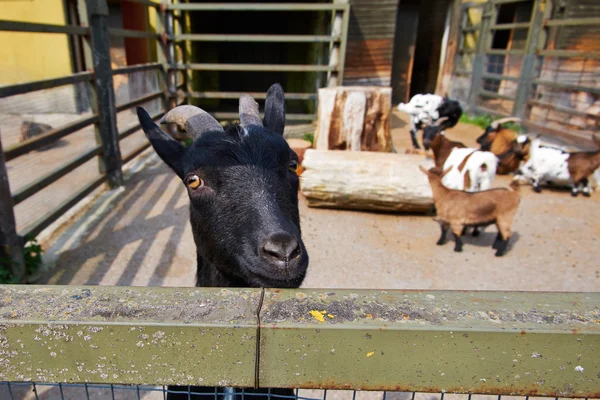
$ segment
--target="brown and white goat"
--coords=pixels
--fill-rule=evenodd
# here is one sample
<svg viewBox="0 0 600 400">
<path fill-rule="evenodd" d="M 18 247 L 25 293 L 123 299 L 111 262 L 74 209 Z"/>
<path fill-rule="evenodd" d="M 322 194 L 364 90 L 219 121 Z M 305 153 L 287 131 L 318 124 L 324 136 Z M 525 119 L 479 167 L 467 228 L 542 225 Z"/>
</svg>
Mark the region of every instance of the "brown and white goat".
<svg viewBox="0 0 600 400">
<path fill-rule="evenodd" d="M 520 135 L 512 129 L 502 127 L 502 124 L 510 122 L 520 122 L 522 119 L 515 117 L 509 117 L 494 121 L 487 127 L 485 131 L 477 140 L 482 151 L 489 151 L 496 155 L 498 159 L 498 164 L 497 173 L 503 175 L 512 173 L 518 171 L 522 161 L 527 161 L 529 157 L 530 141 L 528 137 L 524 135 Z"/>
<path fill-rule="evenodd" d="M 437 167 L 428 170 L 419 165 L 419 167 L 427 176 L 432 190 L 434 202 L 437 212 L 437 219 L 441 226 L 441 235 L 437 245 L 445 245 L 447 232 L 450 228 L 456 240 L 454 251 L 461 252 L 463 244 L 461 238 L 465 226 L 481 227 L 495 224 L 499 230 L 493 246 L 496 251 L 495 256 L 501 256 L 505 254 L 510 237 L 512 233 L 511 228 L 520 200 L 517 185 L 512 186 L 514 190 L 504 188 L 494 189 L 478 192 L 469 192 L 449 189 L 442 184 L 442 178 L 450 169 L 443 172 Z"/>
<path fill-rule="evenodd" d="M 464 144 L 456 141 L 452 141 L 445 137 L 442 131 L 445 121 L 449 118 L 443 117 L 423 129 L 423 140 L 424 148 L 427 150 L 431 149 L 434 154 L 434 161 L 436 167 L 442 168 L 454 148 L 467 148 Z"/>
</svg>

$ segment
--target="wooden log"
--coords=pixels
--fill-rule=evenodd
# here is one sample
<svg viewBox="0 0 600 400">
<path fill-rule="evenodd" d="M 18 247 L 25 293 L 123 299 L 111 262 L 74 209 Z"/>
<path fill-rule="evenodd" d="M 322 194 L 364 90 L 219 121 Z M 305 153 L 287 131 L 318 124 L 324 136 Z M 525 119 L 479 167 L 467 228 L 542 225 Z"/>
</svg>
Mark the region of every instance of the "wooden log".
<svg viewBox="0 0 600 400">
<path fill-rule="evenodd" d="M 392 141 L 390 131 L 391 97 L 391 87 L 345 87 L 319 88 L 319 103 L 317 128 L 315 134 L 315 149 L 320 150 L 339 150 L 392 152 Z"/>
<path fill-rule="evenodd" d="M 309 149 L 305 152 L 303 165 L 305 169 L 301 178 L 301 193 L 305 196 L 309 207 L 320 207 L 393 212 L 426 212 L 430 210 L 433 202 L 431 189 L 426 176 L 418 169 L 419 164 L 427 168 L 433 166 L 433 162 L 418 155 L 396 154 L 385 154 L 374 152 L 349 152 L 321 151 Z"/>
</svg>

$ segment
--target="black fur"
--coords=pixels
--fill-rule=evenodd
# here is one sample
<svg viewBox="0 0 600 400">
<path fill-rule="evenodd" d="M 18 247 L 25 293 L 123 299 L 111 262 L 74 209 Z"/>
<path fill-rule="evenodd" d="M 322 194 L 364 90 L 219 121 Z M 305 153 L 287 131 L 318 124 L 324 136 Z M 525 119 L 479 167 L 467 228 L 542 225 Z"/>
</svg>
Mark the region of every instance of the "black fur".
<svg viewBox="0 0 600 400">
<path fill-rule="evenodd" d="M 279 85 L 274 85 L 268 92 L 264 127 L 252 125 L 243 128 L 235 124 L 224 132 L 214 131 L 205 133 L 186 148 L 160 129 L 150 118 L 145 110 L 138 108 L 138 116 L 142 127 L 156 152 L 184 182 L 191 175 L 198 175 L 204 182 L 204 186 L 197 189 L 187 189 L 190 200 L 190 220 L 197 249 L 197 287 L 265 287 L 294 288 L 299 287 L 305 276 L 308 263 L 308 255 L 301 238 L 298 204 L 299 179 L 296 173 L 290 170 L 290 164 L 298 163 L 298 158 L 282 137 L 285 118 L 283 92 Z M 274 237 L 292 242 L 297 250 L 284 260 L 274 260 L 264 243 Z M 204 393 L 219 393 L 220 398 L 231 393 L 222 388 L 191 386 L 192 391 Z M 169 393 L 168 399 L 188 399 L 188 387 L 169 386 L 169 390 L 183 393 Z M 258 389 L 252 393 L 265 393 L 265 396 L 253 396 L 254 400 L 266 398 L 268 389 Z M 276 394 L 294 395 L 292 390 L 281 389 Z M 204 398 L 200 395 L 189 398 Z"/>
<path fill-rule="evenodd" d="M 462 114 L 462 108 L 459 102 L 454 100 L 450 100 L 446 96 L 440 105 L 437 110 L 440 118 L 445 117 L 449 118 L 438 125 L 432 124 L 423 128 L 422 138 L 425 149 L 428 150 L 430 143 L 436 135 L 446 129 L 454 127 L 458 122 Z M 413 139 L 413 146 L 415 142 Z"/>
</svg>

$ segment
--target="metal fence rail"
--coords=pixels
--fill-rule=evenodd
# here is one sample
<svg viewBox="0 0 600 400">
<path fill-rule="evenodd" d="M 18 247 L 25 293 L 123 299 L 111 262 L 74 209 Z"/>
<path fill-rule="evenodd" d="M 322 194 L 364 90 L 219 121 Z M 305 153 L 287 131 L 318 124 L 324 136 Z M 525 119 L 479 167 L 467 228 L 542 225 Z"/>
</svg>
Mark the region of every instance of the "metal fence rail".
<svg viewBox="0 0 600 400">
<path fill-rule="evenodd" d="M 192 42 L 224 42 L 303 43 L 329 43 L 329 60 L 327 64 L 289 65 L 291 64 L 259 64 L 241 63 L 237 64 L 215 63 L 192 63 L 183 61 L 170 64 L 171 70 L 184 71 L 187 77 L 187 71 L 220 71 L 265 72 L 273 71 L 318 73 L 327 72 L 328 76 L 326 86 L 334 86 L 343 81 L 345 55 L 347 43 L 347 34 L 349 22 L 349 5 L 347 1 L 339 0 L 334 0 L 330 3 L 168 3 L 167 8 L 172 11 L 178 11 L 180 16 L 190 12 L 215 11 L 223 12 L 232 11 L 265 12 L 297 12 L 306 11 L 327 12 L 331 13 L 331 32 L 327 35 L 267 34 L 196 34 L 189 32 L 185 32 L 181 23 L 182 18 L 174 19 L 179 23 L 180 33 L 174 33 L 166 37 L 171 44 L 181 45 L 184 49 Z M 183 95 L 189 99 L 221 99 L 232 98 L 232 92 L 214 91 L 199 92 L 193 91 L 187 78 Z M 290 114 L 285 117 L 291 121 L 307 121 L 316 119 L 316 113 Z M 316 103 L 316 96 L 308 97 L 303 93 L 292 93 L 286 93 L 286 100 L 308 100 Z M 218 112 L 212 115 L 222 119 L 237 119 L 236 113 Z"/>
<path fill-rule="evenodd" d="M 505 116 L 513 115 L 523 118 L 525 126 L 539 133 L 549 134 L 581 146 L 592 145 L 592 134 L 600 125 L 596 102 L 600 91 L 593 71 L 600 57 L 598 50 L 591 47 L 586 35 L 592 35 L 600 25 L 599 15 L 587 16 L 585 10 L 593 13 L 595 9 L 588 5 L 577 6 L 573 1 L 539 0 L 490 0 L 484 4 L 463 6 L 463 27 L 459 34 L 459 45 L 464 41 L 464 36 L 471 33 L 478 35 L 476 47 L 457 51 L 451 94 L 465 103 L 471 112 Z M 524 6 L 521 18 L 526 14 L 524 10 L 530 5 L 530 15 L 526 21 L 520 20 L 510 23 L 498 23 L 501 6 L 514 4 Z M 470 26 L 466 23 L 469 10 L 485 5 L 480 25 Z M 561 45 L 560 39 L 568 28 L 579 29 L 577 35 L 571 37 L 570 45 Z M 493 43 L 500 31 L 506 31 L 510 38 L 504 47 L 499 48 Z M 465 100 L 465 85 L 469 93 Z M 576 14 L 587 17 L 569 17 Z M 472 56 L 472 62 L 463 62 Z"/>
<path fill-rule="evenodd" d="M 347 290 L 100 287 L 48 286 L 10 286 L 0 286 L 0 380 L 18 382 L 156 385 L 184 385 L 324 389 L 336 389 L 568 397 L 600 397 L 600 293 L 555 293 Z"/>
<path fill-rule="evenodd" d="M 94 71 L 76 73 L 72 75 L 32 82 L 22 83 L 0 87 L 0 99 L 75 84 L 84 84 L 91 94 L 91 113 L 85 113 L 76 120 L 19 143 L 0 150 L 4 155 L 2 162 L 7 162 L 53 143 L 62 138 L 91 126 L 95 126 L 97 145 L 24 186 L 11 193 L 8 185 L 1 187 L 0 204 L 4 211 L 1 215 L 0 245 L 22 247 L 26 237 L 34 236 L 50 225 L 72 206 L 106 181 L 112 188 L 122 184 L 122 164 L 129 161 L 148 147 L 147 142 L 125 155 L 121 155 L 119 142 L 141 128 L 138 123 L 119 132 L 116 123 L 118 113 L 159 98 L 164 99 L 162 111 L 154 116 L 156 120 L 168 109 L 174 105 L 175 90 L 169 90 L 166 65 L 174 62 L 170 54 L 163 55 L 163 62 L 134 65 L 112 69 L 110 54 L 110 37 L 150 38 L 159 41 L 163 39 L 160 33 L 108 28 L 108 9 L 106 1 L 89 0 L 80 4 L 86 6 L 88 26 L 65 26 L 0 20 L 0 31 L 67 34 L 83 37 L 87 64 L 94 67 Z M 54 208 L 45 212 L 32 224 L 17 229 L 14 220 L 14 206 L 34 195 L 95 157 L 99 160 L 100 176 L 93 179 Z M 142 71 L 155 71 L 165 78 L 162 89 L 115 106 L 113 76 Z M 20 260 L 13 264 L 12 275 L 18 279 L 24 279 L 24 270 Z M 135 2 L 151 7 L 159 8 L 159 4 L 141 0 Z M 158 19 L 163 22 L 171 11 L 162 9 Z M 7 176 L 0 176 L 7 181 Z M 8 253 L 15 254 L 14 249 Z"/>
</svg>

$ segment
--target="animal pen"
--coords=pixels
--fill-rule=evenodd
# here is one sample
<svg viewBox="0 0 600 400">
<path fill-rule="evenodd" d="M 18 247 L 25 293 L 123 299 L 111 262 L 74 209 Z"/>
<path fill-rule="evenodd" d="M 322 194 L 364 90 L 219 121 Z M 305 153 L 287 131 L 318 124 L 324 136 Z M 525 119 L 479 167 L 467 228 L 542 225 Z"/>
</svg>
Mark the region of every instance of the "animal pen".
<svg viewBox="0 0 600 400">
<path fill-rule="evenodd" d="M 452 34 L 456 39 L 451 51 L 455 54 L 454 62 L 447 66 L 453 69 L 448 94 L 465 104 L 469 112 L 490 114 L 496 116 L 516 116 L 522 118 L 525 126 L 532 132 L 554 136 L 576 145 L 585 146 L 594 146 L 591 137 L 600 127 L 600 86 L 598 77 L 600 54 L 598 50 L 600 26 L 600 3 L 594 0 L 495 0 L 486 2 L 468 2 L 457 4 Z"/>
<path fill-rule="evenodd" d="M 44 286 L 4 285 L 0 287 L 0 397 L 5 398 L 133 398 L 166 398 L 169 384 L 250 388 L 296 388 L 295 396 L 268 395 L 274 398 L 376 397 L 402 399 L 454 397 L 470 399 L 472 395 L 600 398 L 600 293 L 559 293 L 272 289 Z M 0 242 L 3 251 L 14 259 L 12 275 L 22 280 L 26 272 L 20 259 L 24 241 L 39 234 L 82 199 L 106 183 L 113 188 L 123 184 L 123 166 L 149 147 L 131 110 L 141 104 L 158 119 L 174 105 L 197 98 L 236 99 L 240 92 L 195 92 L 190 71 L 271 71 L 312 72 L 325 75 L 319 84 L 333 87 L 342 81 L 350 10 L 347 2 L 319 3 L 157 3 L 145 0 L 123 0 L 156 10 L 156 32 L 109 27 L 110 9 L 105 1 L 90 0 L 80 24 L 54 25 L 0 20 L 0 30 L 70 36 L 92 70 L 57 78 L 0 87 L 1 107 L 35 105 L 28 93 L 57 90 L 55 106 L 68 99 L 68 110 L 52 121 L 25 121 L 40 110 L 13 118 L 13 133 L 1 139 L 16 138 L 20 129 L 36 126 L 40 134 L 4 145 L 0 160 Z M 215 10 L 253 12 L 319 12 L 331 18 L 327 35 L 216 35 L 185 32 L 182 27 L 189 13 Z M 186 50 L 193 41 L 286 42 L 317 42 L 326 48 L 329 62 L 307 65 L 189 63 Z M 124 38 L 157 41 L 157 63 L 112 67 L 110 41 Z M 58 147 L 84 153 L 62 153 L 67 163 L 39 173 L 45 147 L 76 136 L 95 134 L 96 141 L 74 141 Z M 58 183 L 53 192 L 67 196 L 47 196 L 15 219 L 14 205 L 26 202 Z M 288 100 L 316 101 L 315 92 L 287 94 Z M 313 120 L 314 114 L 290 114 L 289 120 Z M 9 175 L 20 170 L 19 181 L 8 184 Z M 488 11 L 510 0 L 490 1 Z M 242 392 L 226 395 L 244 398 L 254 394 Z M 481 72 L 477 79 L 475 69 L 473 80 L 492 78 Z M 127 81 L 130 86 L 120 91 L 118 82 Z M 235 118 L 225 111 L 216 117 Z M 486 97 L 483 88 L 475 98 Z"/>
</svg>

